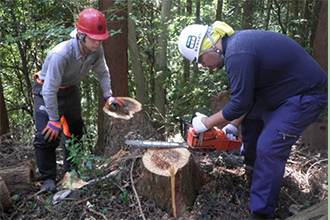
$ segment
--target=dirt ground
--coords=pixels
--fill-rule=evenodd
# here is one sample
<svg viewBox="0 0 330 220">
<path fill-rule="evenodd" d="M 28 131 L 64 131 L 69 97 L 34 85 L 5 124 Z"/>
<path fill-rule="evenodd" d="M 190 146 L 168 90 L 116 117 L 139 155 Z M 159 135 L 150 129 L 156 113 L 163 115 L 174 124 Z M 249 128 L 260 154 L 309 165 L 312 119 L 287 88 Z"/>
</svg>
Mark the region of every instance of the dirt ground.
<svg viewBox="0 0 330 220">
<path fill-rule="evenodd" d="M 55 194 L 39 193 L 40 182 L 36 182 L 27 190 L 17 191 L 12 195 L 14 207 L 6 212 L 0 211 L 0 219 L 6 220 L 13 219 L 27 220 L 38 219 L 62 219 L 73 220 L 112 219 L 116 220 L 125 219 L 153 219 L 173 219 L 170 213 L 163 212 L 155 203 L 140 196 L 135 192 L 135 187 L 139 180 L 141 172 L 141 157 L 144 151 L 139 148 L 131 148 L 122 152 L 117 158 L 113 158 L 110 163 L 99 176 L 101 177 L 113 171 L 117 171 L 116 175 L 77 190 L 73 190 L 66 198 L 55 204 L 51 203 Z M 190 215 L 178 219 L 215 220 L 240 219 L 249 216 L 249 195 L 251 172 L 244 166 L 237 150 L 208 153 L 194 153 L 194 159 L 204 172 L 212 176 L 211 181 L 204 185 L 190 211 Z M 328 150 L 313 150 L 307 146 L 303 146 L 298 143 L 293 148 L 287 164 L 279 201 L 275 214 L 273 219 L 284 219 L 323 200 L 328 199 Z M 0 168 L 16 164 L 30 159 L 34 160 L 34 151 L 32 146 L 23 146 L 19 143 L 1 142 L 0 151 Z M 59 176 L 63 176 L 62 168 L 59 164 L 58 169 Z M 92 180 L 98 176 L 93 176 Z M 60 191 L 61 187 L 56 188 Z"/>
</svg>

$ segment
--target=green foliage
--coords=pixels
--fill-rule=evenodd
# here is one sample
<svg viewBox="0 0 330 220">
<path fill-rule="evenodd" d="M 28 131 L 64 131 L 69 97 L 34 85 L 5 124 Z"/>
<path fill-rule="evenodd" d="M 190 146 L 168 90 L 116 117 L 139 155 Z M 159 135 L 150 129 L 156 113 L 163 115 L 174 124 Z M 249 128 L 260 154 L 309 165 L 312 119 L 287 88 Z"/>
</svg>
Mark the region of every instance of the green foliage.
<svg viewBox="0 0 330 220">
<path fill-rule="evenodd" d="M 93 7 L 98 8 L 98 1 L 83 0 L 79 1 L 66 1 L 42 0 L 38 1 L 26 0 L 0 1 L 0 19 L 1 23 L 0 36 L 0 74 L 3 84 L 5 99 L 12 132 L 15 133 L 14 138 L 25 143 L 30 143 L 34 133 L 33 112 L 33 104 L 31 96 L 31 89 L 33 82 L 33 73 L 40 69 L 48 52 L 59 42 L 69 39 L 69 34 L 74 27 L 75 22 L 80 11 L 87 7 Z M 167 60 L 163 86 L 166 90 L 166 106 L 167 112 L 161 123 L 171 125 L 171 129 L 175 129 L 176 118 L 186 115 L 191 116 L 194 112 L 199 111 L 205 114 L 211 114 L 209 101 L 210 95 L 230 87 L 225 70 L 216 70 L 211 76 L 207 69 L 190 64 L 188 79 L 184 74 L 183 59 L 177 48 L 177 39 L 182 29 L 188 25 L 198 22 L 202 24 L 211 25 L 215 20 L 215 11 L 218 1 L 214 0 L 206 0 L 200 1 L 200 17 L 196 16 L 197 1 L 192 1 L 192 10 L 190 15 L 187 11 L 187 0 L 172 1 L 171 8 L 171 16 L 166 25 L 161 21 L 161 9 L 162 1 L 131 0 L 132 12 L 128 15 L 135 22 L 137 42 L 140 52 L 140 60 L 145 77 L 146 85 L 145 92 L 148 100 L 145 108 L 153 119 L 158 113 L 154 106 L 155 96 L 154 92 L 155 80 L 159 73 L 155 65 L 157 51 L 159 50 L 158 40 L 161 35 L 161 26 L 167 25 Z M 290 36 L 301 44 L 310 53 L 313 49 L 311 45 L 319 12 L 320 1 L 310 1 L 307 9 L 302 1 L 290 1 L 286 0 L 270 1 L 259 1 L 255 0 L 247 1 L 228 0 L 223 2 L 221 18 L 236 30 L 242 29 L 244 4 L 248 2 L 251 6 L 252 21 L 251 28 L 262 29 L 280 32 Z M 97 132 L 98 100 L 99 86 L 95 75 L 89 75 L 81 82 L 82 104 L 82 113 L 89 130 Z M 125 0 L 116 0 L 114 7 L 107 9 L 108 21 L 115 21 L 125 18 L 116 16 L 117 5 L 124 4 Z M 130 68 L 129 77 L 130 95 L 134 98 L 136 86 Z M 122 33 L 120 29 L 110 31 L 111 36 Z"/>
<path fill-rule="evenodd" d="M 21 197 L 17 194 L 16 194 L 12 196 L 12 200 L 14 201 L 18 201 L 20 198 Z"/>
<path fill-rule="evenodd" d="M 168 28 L 167 69 L 163 86 L 166 90 L 166 106 L 167 112 L 164 119 L 165 124 L 172 126 L 175 122 L 176 118 L 186 115 L 191 115 L 198 111 L 202 112 L 207 115 L 211 114 L 209 99 L 210 95 L 225 89 L 230 89 L 230 87 L 225 70 L 215 70 L 211 76 L 208 70 L 191 64 L 189 78 L 184 78 L 183 59 L 179 53 L 177 47 L 177 40 L 180 33 L 183 28 L 190 24 L 196 23 L 197 19 L 193 11 L 193 15 L 188 15 L 185 11 L 186 1 L 177 1 L 172 3 L 171 12 L 172 16 L 168 23 Z M 157 42 L 160 33 L 158 28 L 161 26 L 160 15 L 160 9 L 157 3 L 145 1 L 133 1 L 133 13 L 130 15 L 137 25 L 137 34 L 142 66 L 146 75 L 147 84 L 146 93 L 148 93 L 149 100 L 147 107 L 152 118 L 157 114 L 157 110 L 153 108 L 154 96 L 152 92 L 155 78 L 157 75 L 154 64 L 158 45 Z M 271 30 L 285 33 L 295 29 L 302 31 L 305 23 L 315 18 L 295 18 L 293 15 L 294 11 L 294 7 L 299 8 L 287 1 L 250 1 L 253 5 L 252 9 L 252 27 L 260 29 Z M 244 12 L 244 1 L 229 0 L 224 1 L 222 15 L 223 20 L 233 27 L 236 31 L 242 29 L 242 16 Z M 201 1 L 201 23 L 211 25 L 215 20 L 215 8 L 217 1 L 206 1 Z M 299 37 L 304 39 L 305 44 L 310 44 L 310 34 L 303 37 Z M 194 11 L 197 2 L 193 1 L 192 7 Z M 169 129 L 174 129 L 179 126 L 175 126 Z M 311 47 L 305 46 L 306 50 Z M 308 27 L 308 32 L 312 29 Z M 130 94 L 134 94 L 133 90 Z"/>
<path fill-rule="evenodd" d="M 129 201 L 129 191 L 126 189 L 125 188 L 122 192 L 121 196 L 120 194 L 120 199 L 125 203 Z"/>
<path fill-rule="evenodd" d="M 16 133 L 13 138 L 21 141 L 30 143 L 33 136 L 33 109 L 32 94 L 33 74 L 40 69 L 49 50 L 61 41 L 70 39 L 69 33 L 74 27 L 74 22 L 79 12 L 78 9 L 87 5 L 95 7 L 96 3 L 92 2 L 86 0 L 77 2 L 73 1 L 62 1 L 42 0 L 38 1 L 24 0 L 12 0 L 10 1 L 0 1 L 0 19 L 1 23 L 0 36 L 0 54 L 2 58 L 0 61 L 0 76 L 2 80 L 7 109 L 11 127 L 11 131 Z M 16 131 L 24 129 L 23 133 Z"/>
<path fill-rule="evenodd" d="M 71 183 L 73 183 L 74 179 L 79 177 L 84 180 L 88 180 L 92 177 L 94 177 L 104 173 L 104 169 L 94 169 L 102 163 L 109 162 L 109 160 L 103 160 L 101 157 L 93 155 L 92 151 L 95 145 L 95 139 L 93 140 L 91 135 L 84 134 L 80 139 L 72 135 L 71 139 L 66 141 L 65 146 L 69 151 L 69 156 L 66 160 L 71 160 L 74 165 L 77 169 L 71 171 L 75 178 L 72 178 Z"/>
<path fill-rule="evenodd" d="M 52 209 L 51 208 L 52 201 L 52 197 L 49 197 L 45 202 L 44 207 L 48 210 Z M 49 194 L 52 192 L 48 192 Z"/>
</svg>

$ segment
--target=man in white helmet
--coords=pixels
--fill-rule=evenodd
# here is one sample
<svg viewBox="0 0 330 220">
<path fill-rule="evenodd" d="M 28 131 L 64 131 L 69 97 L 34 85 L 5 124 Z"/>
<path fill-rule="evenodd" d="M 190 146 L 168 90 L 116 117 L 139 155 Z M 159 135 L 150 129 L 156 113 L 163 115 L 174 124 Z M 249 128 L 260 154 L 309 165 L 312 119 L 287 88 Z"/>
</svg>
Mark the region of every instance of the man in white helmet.
<svg viewBox="0 0 330 220">
<path fill-rule="evenodd" d="M 250 193 L 250 208 L 253 214 L 247 219 L 266 219 L 273 215 L 277 204 L 286 163 L 293 145 L 308 126 L 314 122 L 323 109 L 327 107 L 327 96 L 328 80 L 327 75 L 311 56 L 297 43 L 285 35 L 269 31 L 251 30 L 234 31 L 230 26 L 223 22 L 217 21 L 212 27 L 201 25 L 191 25 L 184 28 L 179 38 L 178 46 L 181 54 L 190 61 L 201 63 L 203 67 L 216 68 L 221 68 L 225 66 L 229 77 L 231 92 L 231 100 L 223 109 L 209 117 L 197 113 L 193 120 L 193 125 L 196 132 L 201 133 L 215 126 L 227 124 L 223 129 L 229 138 L 234 138 L 238 136 L 238 126 L 241 126 L 243 146 L 241 150 L 245 163 L 253 167 L 252 183 Z"/>
</svg>

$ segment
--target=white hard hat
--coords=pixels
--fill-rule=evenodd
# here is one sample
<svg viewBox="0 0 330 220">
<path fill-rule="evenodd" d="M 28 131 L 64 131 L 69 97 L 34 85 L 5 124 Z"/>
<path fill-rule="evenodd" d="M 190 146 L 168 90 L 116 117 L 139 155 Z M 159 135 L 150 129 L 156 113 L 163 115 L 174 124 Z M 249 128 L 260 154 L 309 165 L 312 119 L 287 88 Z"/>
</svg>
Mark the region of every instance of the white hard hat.
<svg viewBox="0 0 330 220">
<path fill-rule="evenodd" d="M 192 62 L 198 62 L 199 55 L 201 46 L 208 29 L 207 25 L 194 24 L 188 26 L 183 29 L 179 37 L 178 46 L 180 52 L 184 57 Z"/>
</svg>

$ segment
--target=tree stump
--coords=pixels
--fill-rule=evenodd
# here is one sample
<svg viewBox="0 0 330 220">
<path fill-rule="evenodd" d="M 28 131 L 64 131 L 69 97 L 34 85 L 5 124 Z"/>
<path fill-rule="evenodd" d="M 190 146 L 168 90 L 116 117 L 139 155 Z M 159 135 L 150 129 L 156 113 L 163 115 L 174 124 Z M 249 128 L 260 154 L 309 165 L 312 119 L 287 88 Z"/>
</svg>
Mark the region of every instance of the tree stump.
<svg viewBox="0 0 330 220">
<path fill-rule="evenodd" d="M 199 191 L 206 182 L 206 177 L 204 174 L 196 164 L 189 150 L 182 148 L 161 149 L 155 148 L 149 148 L 142 158 L 142 169 L 141 180 L 137 187 L 141 195 L 153 201 L 165 212 L 172 213 L 174 217 L 186 216 L 189 212 L 189 207 L 193 206 L 195 200 Z"/>
<path fill-rule="evenodd" d="M 311 149 L 315 149 L 320 150 L 329 148 L 328 147 L 328 119 L 326 118 L 318 118 L 317 121 L 312 124 L 306 128 L 305 132 L 302 136 L 301 139 L 301 143 L 311 147 Z"/>
<path fill-rule="evenodd" d="M 31 183 L 35 181 L 36 177 L 36 168 L 35 164 L 31 159 L 30 161 L 26 161 L 16 165 L 6 167 L 2 167 L 0 170 L 0 175 L 5 183 L 7 187 L 10 194 L 11 195 L 19 190 L 31 188 Z"/>
<path fill-rule="evenodd" d="M 118 151 L 123 150 L 128 150 L 123 146 L 126 146 L 124 142 L 129 139 L 135 140 L 151 140 L 149 139 L 159 140 L 162 138 L 153 127 L 149 119 L 144 111 L 142 111 L 135 113 L 133 118 L 129 120 L 110 118 L 107 114 L 105 118 L 104 117 L 105 123 L 104 121 L 103 138 L 100 135 L 98 141 L 102 141 L 102 143 L 99 143 L 95 151 L 96 155 L 101 155 L 106 158 L 115 155 Z M 103 144 L 104 148 L 100 147 Z"/>
<path fill-rule="evenodd" d="M 211 94 L 210 101 L 211 109 L 213 114 L 214 114 L 221 110 L 228 104 L 230 100 L 229 95 L 229 91 L 227 90 L 223 90 L 218 93 L 214 94 Z"/>
<path fill-rule="evenodd" d="M 5 211 L 12 207 L 13 205 L 11 197 L 7 187 L 4 181 L 0 175 L 0 211 Z"/>
</svg>

